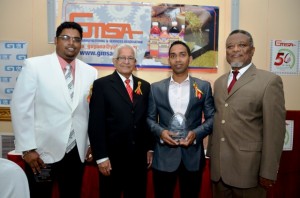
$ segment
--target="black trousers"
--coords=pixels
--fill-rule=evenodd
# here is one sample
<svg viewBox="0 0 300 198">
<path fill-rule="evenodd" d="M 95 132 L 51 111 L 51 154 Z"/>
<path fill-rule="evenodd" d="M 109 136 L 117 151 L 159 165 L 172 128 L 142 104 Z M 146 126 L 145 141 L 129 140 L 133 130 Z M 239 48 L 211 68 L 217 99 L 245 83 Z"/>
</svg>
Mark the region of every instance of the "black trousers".
<svg viewBox="0 0 300 198">
<path fill-rule="evenodd" d="M 100 198 L 121 198 L 123 195 L 123 198 L 146 198 L 147 174 L 147 167 L 146 154 L 141 156 L 132 154 L 128 154 L 126 155 L 119 156 L 116 158 L 110 156 L 110 161 L 112 166 L 111 175 L 109 176 L 105 176 L 99 173 L 99 180 Z"/>
<path fill-rule="evenodd" d="M 199 171 L 188 171 L 185 167 L 182 161 L 178 169 L 174 172 L 165 172 L 154 169 L 153 170 L 153 176 L 154 188 L 155 198 L 173 198 L 176 185 L 177 179 L 179 180 L 180 196 L 182 198 L 198 198 L 199 196 L 200 189 L 202 178 L 202 173 L 203 169 L 201 167 Z"/>
<path fill-rule="evenodd" d="M 25 171 L 28 179 L 30 191 L 30 198 L 51 198 L 52 194 L 53 184 L 56 183 L 58 184 L 60 198 L 80 198 L 81 190 L 82 178 L 84 169 L 84 165 L 85 164 L 81 162 L 76 145 L 70 152 L 65 154 L 65 155 L 61 161 L 51 164 L 51 172 L 52 182 L 36 182 L 32 170 L 28 164 L 26 164 Z"/>
</svg>

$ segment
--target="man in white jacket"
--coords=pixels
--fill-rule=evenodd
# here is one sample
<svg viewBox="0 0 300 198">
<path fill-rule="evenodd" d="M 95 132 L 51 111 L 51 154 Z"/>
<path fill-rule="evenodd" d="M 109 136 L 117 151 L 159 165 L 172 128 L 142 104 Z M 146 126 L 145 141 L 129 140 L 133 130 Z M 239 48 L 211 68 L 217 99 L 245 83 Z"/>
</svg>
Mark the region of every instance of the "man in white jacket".
<svg viewBox="0 0 300 198">
<path fill-rule="evenodd" d="M 88 138 L 87 131 L 89 107 L 87 99 L 90 87 L 98 75 L 97 70 L 76 58 L 81 48 L 82 32 L 82 28 L 78 23 L 72 22 L 64 22 L 57 28 L 55 40 L 56 52 L 48 55 L 26 59 L 16 84 L 12 98 L 11 111 L 15 137 L 16 151 L 23 152 L 23 158 L 26 163 L 26 170 L 30 188 L 31 197 L 51 197 L 51 193 L 53 181 L 58 182 L 60 197 L 80 197 L 81 182 L 83 173 L 84 163 L 86 156 L 90 156 L 88 150 Z M 51 180 L 45 177 L 37 177 L 39 174 L 48 173 L 43 171 L 50 169 Z M 39 179 L 44 179 L 48 182 L 40 182 Z"/>
</svg>

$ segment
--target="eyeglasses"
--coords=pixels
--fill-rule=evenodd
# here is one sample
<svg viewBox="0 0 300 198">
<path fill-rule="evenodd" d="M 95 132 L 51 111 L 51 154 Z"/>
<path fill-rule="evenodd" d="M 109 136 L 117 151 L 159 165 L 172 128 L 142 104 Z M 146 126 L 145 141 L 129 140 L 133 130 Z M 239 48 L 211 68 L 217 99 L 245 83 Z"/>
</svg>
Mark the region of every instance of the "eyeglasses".
<svg viewBox="0 0 300 198">
<path fill-rule="evenodd" d="M 73 37 L 66 35 L 61 35 L 57 37 L 64 41 L 70 41 L 72 38 L 73 43 L 74 42 L 80 43 L 82 39 L 79 37 Z"/>
<path fill-rule="evenodd" d="M 126 62 L 127 59 L 128 61 L 128 62 L 132 63 L 133 61 L 134 63 L 136 59 L 133 57 L 117 57 L 116 59 L 121 62 Z"/>
</svg>

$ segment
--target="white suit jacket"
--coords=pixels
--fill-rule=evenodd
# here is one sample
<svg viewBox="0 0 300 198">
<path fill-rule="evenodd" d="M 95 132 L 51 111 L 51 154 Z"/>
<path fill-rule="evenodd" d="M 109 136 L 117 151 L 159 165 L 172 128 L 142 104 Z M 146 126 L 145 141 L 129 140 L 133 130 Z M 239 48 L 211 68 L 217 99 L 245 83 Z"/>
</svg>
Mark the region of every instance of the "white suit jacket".
<svg viewBox="0 0 300 198">
<path fill-rule="evenodd" d="M 79 154 L 83 163 L 87 149 L 88 139 L 87 130 L 89 109 L 87 99 L 90 87 L 98 75 L 96 69 L 77 59 L 75 63 L 75 77 L 73 103 L 71 100 L 64 75 L 56 53 L 53 54 L 26 59 L 23 67 L 18 79 L 13 93 L 11 107 L 12 122 L 15 136 L 15 141 L 16 151 L 19 152 L 36 148 L 41 157 L 45 163 L 53 163 L 61 160 L 65 153 L 70 132 L 71 126 L 75 129 L 76 139 Z"/>
</svg>

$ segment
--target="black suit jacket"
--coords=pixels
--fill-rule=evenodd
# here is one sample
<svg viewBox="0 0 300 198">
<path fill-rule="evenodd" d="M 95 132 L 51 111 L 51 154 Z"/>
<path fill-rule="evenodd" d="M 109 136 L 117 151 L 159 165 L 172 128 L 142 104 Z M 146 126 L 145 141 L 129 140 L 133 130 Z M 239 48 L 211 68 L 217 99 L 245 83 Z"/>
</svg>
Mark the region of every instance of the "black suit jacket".
<svg viewBox="0 0 300 198">
<path fill-rule="evenodd" d="M 132 103 L 126 90 L 125 86 L 116 70 L 113 74 L 100 78 L 94 81 L 92 94 L 90 102 L 89 127 L 88 132 L 94 159 L 97 160 L 107 157 L 111 160 L 113 169 L 118 165 L 124 164 L 129 160 L 133 159 L 146 164 L 146 154 L 149 149 L 152 149 L 152 138 L 146 122 L 146 118 L 148 105 L 148 99 L 150 88 L 150 84 L 142 79 L 133 76 L 134 89 L 133 90 L 133 103 Z M 137 94 L 135 91 L 140 81 L 142 94 Z"/>
</svg>

